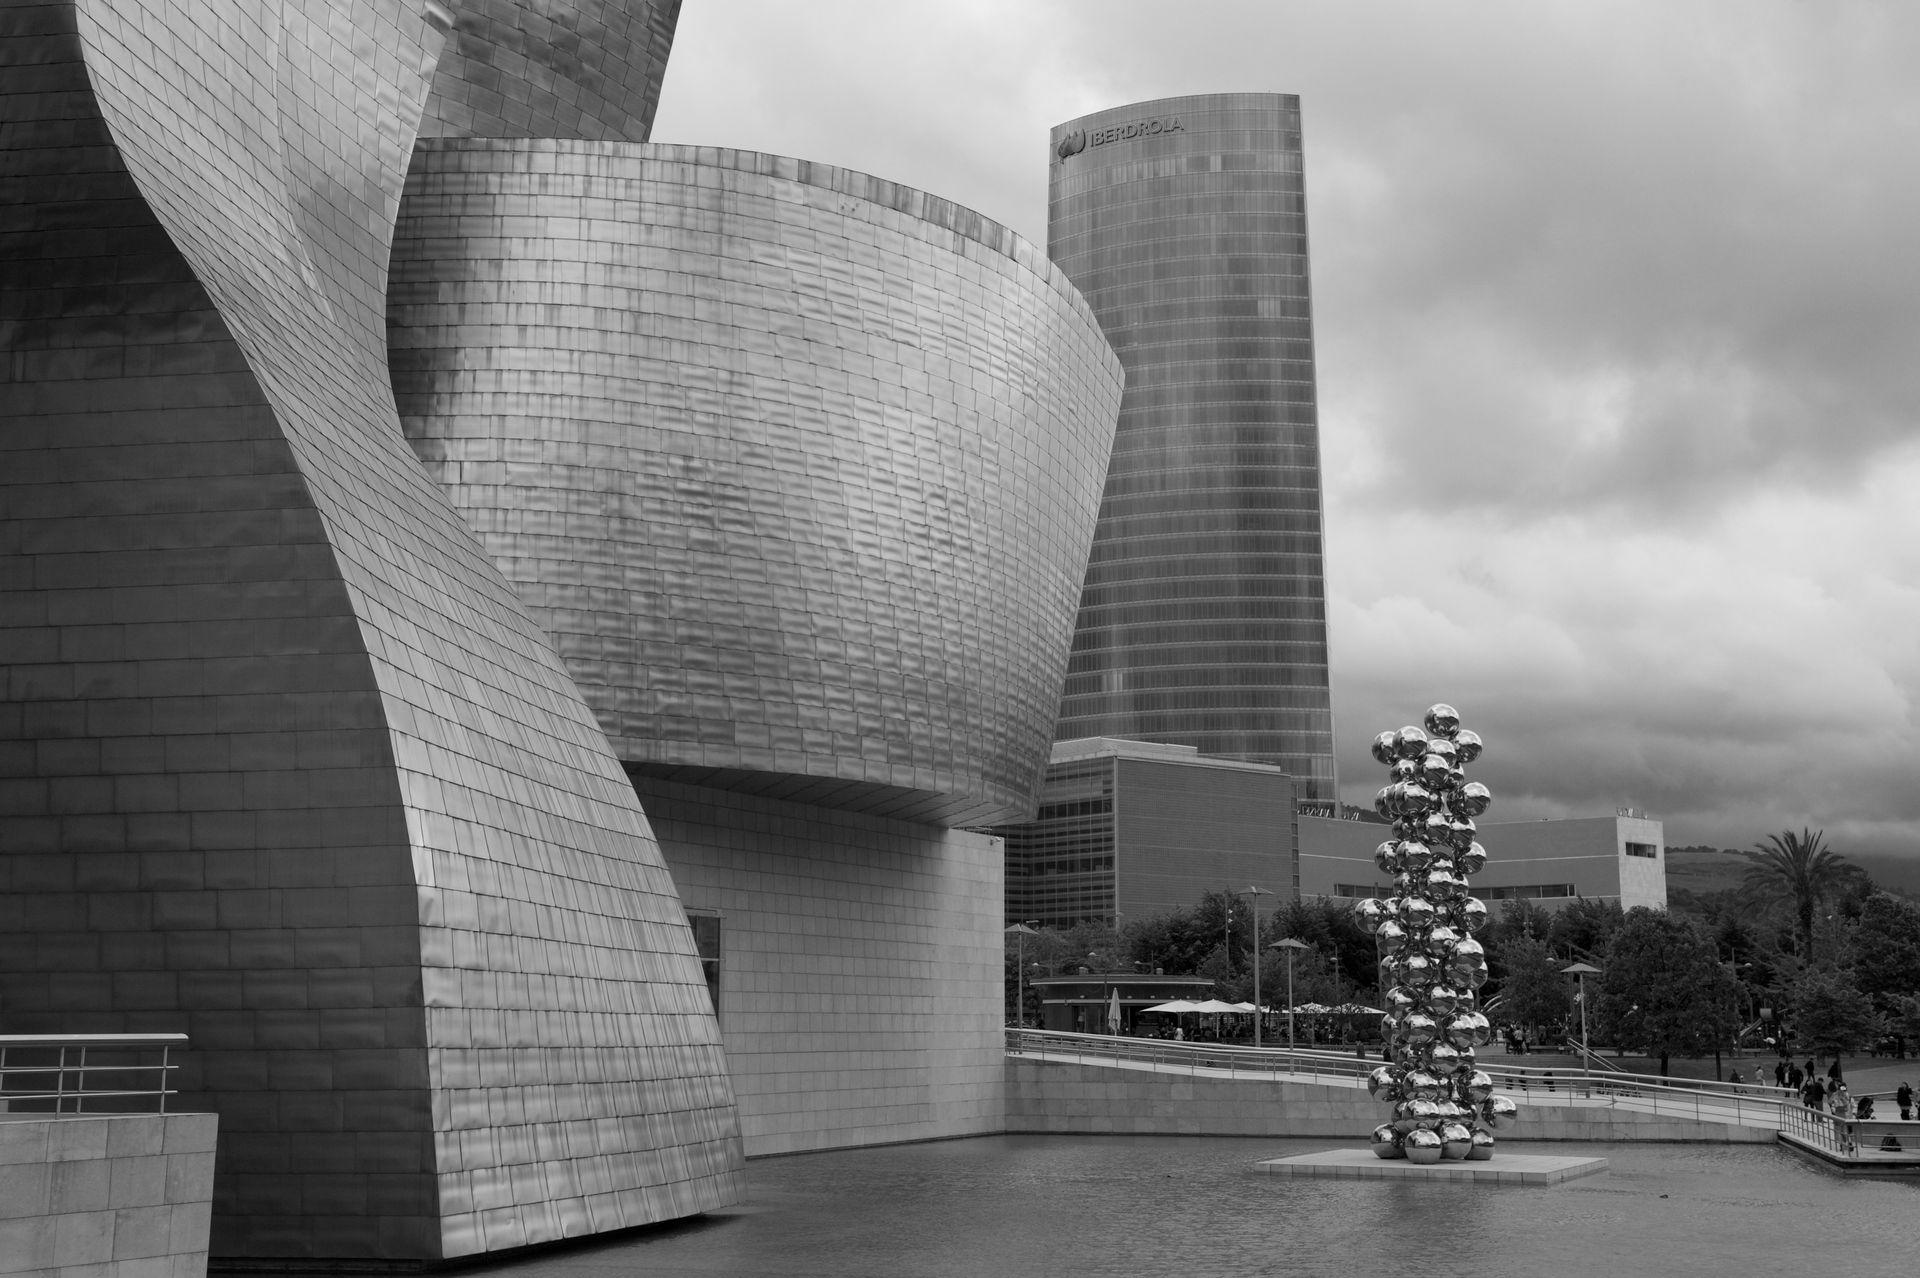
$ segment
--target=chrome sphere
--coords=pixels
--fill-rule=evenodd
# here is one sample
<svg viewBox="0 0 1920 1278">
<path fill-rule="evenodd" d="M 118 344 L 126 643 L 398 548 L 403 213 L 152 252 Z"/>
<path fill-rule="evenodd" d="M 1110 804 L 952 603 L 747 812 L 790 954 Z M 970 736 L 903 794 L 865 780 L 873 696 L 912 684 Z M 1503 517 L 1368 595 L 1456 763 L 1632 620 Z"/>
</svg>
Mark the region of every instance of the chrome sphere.
<svg viewBox="0 0 1920 1278">
<path fill-rule="evenodd" d="M 1463 1050 L 1481 1045 L 1484 1040 L 1476 1039 L 1477 1029 L 1475 1019 L 1480 1014 L 1463 1012 L 1455 1015 L 1445 1022 L 1445 1036 L 1447 1041 L 1458 1050 Z"/>
<path fill-rule="evenodd" d="M 1405 987 L 1396 985 L 1388 988 L 1383 998 L 1388 1016 L 1403 1016 L 1414 1009 L 1417 1003 L 1414 993 Z"/>
<path fill-rule="evenodd" d="M 1368 1077 L 1368 1088 L 1370 1096 L 1376 1099 L 1394 1100 L 1401 1099 L 1400 1094 L 1402 1072 L 1396 1066 L 1382 1065 L 1372 1070 Z"/>
<path fill-rule="evenodd" d="M 1411 873 L 1421 873 L 1428 869 L 1434 861 L 1434 853 L 1426 843 L 1415 840 L 1403 840 L 1398 845 L 1400 868 Z"/>
<path fill-rule="evenodd" d="M 1472 963 L 1485 964 L 1485 950 L 1479 941 L 1469 938 L 1459 938 L 1454 945 L 1454 958 Z"/>
<path fill-rule="evenodd" d="M 1482 1112 L 1489 1127 L 1495 1130 L 1503 1130 L 1517 1121 L 1518 1107 L 1512 1099 L 1503 1095 L 1492 1095 L 1483 1103 Z"/>
<path fill-rule="evenodd" d="M 1453 767 L 1447 759 L 1438 754 L 1429 752 L 1420 759 L 1417 766 L 1419 779 L 1422 784 L 1433 790 L 1440 791 L 1449 789 Z"/>
<path fill-rule="evenodd" d="M 1454 810 L 1468 817 L 1477 817 L 1483 814 L 1491 804 L 1492 797 L 1490 789 L 1482 783 L 1477 781 L 1467 783 L 1461 787 L 1457 799 L 1453 805 Z"/>
<path fill-rule="evenodd" d="M 1410 815 L 1421 816 L 1437 811 L 1442 805 L 1442 799 L 1439 793 L 1416 782 L 1409 782 L 1400 787 L 1400 801 L 1404 811 Z"/>
<path fill-rule="evenodd" d="M 1443 738 L 1453 738 L 1460 731 L 1460 716 L 1453 707 L 1444 703 L 1437 703 L 1428 709 L 1423 719 L 1426 730 L 1429 734 Z"/>
<path fill-rule="evenodd" d="M 1396 753 L 1399 758 L 1408 759 L 1415 759 L 1424 754 L 1428 736 L 1421 728 L 1409 725 L 1401 728 L 1396 735 Z"/>
<path fill-rule="evenodd" d="M 1464 850 L 1472 845 L 1476 832 L 1475 823 L 1470 819 L 1455 818 L 1450 825 L 1450 835 L 1448 842 L 1457 850 Z"/>
<path fill-rule="evenodd" d="M 1427 747 L 1427 754 L 1436 755 L 1446 761 L 1450 768 L 1458 768 L 1458 746 L 1454 741 L 1446 737 L 1430 737 Z"/>
<path fill-rule="evenodd" d="M 1398 734 L 1390 730 L 1378 733 L 1372 741 L 1371 750 L 1374 760 L 1384 766 L 1390 766 L 1398 757 L 1397 746 Z"/>
<path fill-rule="evenodd" d="M 1408 896 L 1402 900 L 1398 914 L 1399 920 L 1411 930 L 1423 931 L 1431 927 L 1435 920 L 1436 908 L 1432 902 L 1421 896 Z"/>
<path fill-rule="evenodd" d="M 1436 866 L 1428 872 L 1428 895 L 1437 901 L 1447 902 L 1464 897 L 1467 893 L 1467 882 L 1451 869 Z"/>
<path fill-rule="evenodd" d="M 1437 1134 L 1441 1142 L 1443 1158 L 1453 1160 L 1465 1160 L 1469 1155 L 1473 1145 L 1471 1128 L 1456 1121 L 1442 1124 Z"/>
<path fill-rule="evenodd" d="M 1405 1156 L 1412 1164 L 1431 1165 L 1440 1161 L 1442 1154 L 1442 1141 L 1437 1133 L 1423 1128 L 1410 1131 L 1403 1137 L 1402 1144 Z"/>
<path fill-rule="evenodd" d="M 1440 1025 L 1432 1016 L 1418 1012 L 1412 1012 L 1401 1018 L 1400 1031 L 1407 1041 L 1417 1047 L 1433 1042 L 1438 1038 L 1441 1032 Z"/>
<path fill-rule="evenodd" d="M 1384 787 L 1377 791 L 1374 799 L 1373 806 L 1377 814 L 1383 817 L 1390 817 L 1394 815 L 1389 805 L 1389 795 L 1391 787 Z"/>
<path fill-rule="evenodd" d="M 1381 901 L 1376 898 L 1366 898 L 1357 902 L 1353 908 L 1353 916 L 1355 921 L 1362 930 L 1370 934 L 1375 933 L 1380 924 L 1386 920 L 1388 916 Z"/>
<path fill-rule="evenodd" d="M 1382 1124 L 1374 1129 L 1370 1139 L 1370 1146 L 1376 1157 L 1384 1160 L 1406 1157 L 1400 1146 L 1399 1135 L 1391 1124 Z"/>
<path fill-rule="evenodd" d="M 1438 962 L 1445 962 L 1450 958 L 1460 937 L 1452 927 L 1444 923 L 1437 923 L 1426 934 L 1423 940 L 1423 951 Z"/>
<path fill-rule="evenodd" d="M 1478 932 L 1484 928 L 1489 918 L 1488 908 L 1483 900 L 1469 896 L 1456 903 L 1453 912 L 1457 927 L 1467 932 Z"/>
<path fill-rule="evenodd" d="M 1491 1133 L 1484 1128 L 1476 1127 L 1472 1134 L 1472 1148 L 1468 1156 L 1469 1160 L 1484 1161 L 1492 1159 L 1495 1140 Z"/>
<path fill-rule="evenodd" d="M 1417 989 L 1425 989 L 1437 978 L 1439 968 L 1422 953 L 1408 952 L 1395 957 L 1401 983 Z"/>
<path fill-rule="evenodd" d="M 1483 753 L 1483 743 L 1478 733 L 1463 729 L 1454 734 L 1453 740 L 1457 748 L 1457 763 L 1462 766 L 1470 765 Z"/>
<path fill-rule="evenodd" d="M 1493 1094 L 1493 1081 L 1485 1071 L 1475 1070 L 1467 1077 L 1465 1089 L 1468 1098 L 1475 1106 L 1482 1106 Z"/>
<path fill-rule="evenodd" d="M 1392 876 L 1400 872 L 1404 867 L 1401 851 L 1402 845 L 1399 841 L 1387 840 L 1377 845 L 1374 851 L 1374 859 L 1376 867 L 1383 875 Z"/>
<path fill-rule="evenodd" d="M 1471 842 L 1466 849 L 1457 851 L 1454 857 L 1454 867 L 1457 873 L 1470 876 L 1477 873 L 1484 868 L 1487 858 L 1487 851 L 1479 842 Z"/>
<path fill-rule="evenodd" d="M 1460 997 L 1457 991 L 1445 984 L 1437 984 L 1426 990 L 1423 1002 L 1427 1011 L 1438 1018 L 1449 1018 L 1459 1005 Z"/>
<path fill-rule="evenodd" d="M 1435 1073 L 1443 1077 L 1451 1076 L 1455 1071 L 1460 1055 L 1458 1050 L 1442 1039 L 1431 1044 L 1427 1050 L 1429 1063 Z"/>
<path fill-rule="evenodd" d="M 1436 812 L 1425 817 L 1419 824 L 1418 835 L 1432 847 L 1451 847 L 1453 820 L 1446 813 Z"/>
<path fill-rule="evenodd" d="M 1408 942 L 1408 935 L 1404 927 L 1395 921 L 1385 920 L 1379 924 L 1374 934 L 1379 952 L 1388 955 L 1398 953 L 1404 949 Z"/>
<path fill-rule="evenodd" d="M 1435 1100 L 1440 1098 L 1445 1086 L 1442 1079 L 1430 1071 L 1418 1068 L 1407 1070 L 1404 1079 L 1404 1087 L 1410 1099 Z"/>
<path fill-rule="evenodd" d="M 1409 759 L 1395 761 L 1391 766 L 1389 773 L 1390 780 L 1397 783 L 1406 783 L 1418 780 L 1419 776 L 1419 766 L 1416 761 Z"/>
</svg>

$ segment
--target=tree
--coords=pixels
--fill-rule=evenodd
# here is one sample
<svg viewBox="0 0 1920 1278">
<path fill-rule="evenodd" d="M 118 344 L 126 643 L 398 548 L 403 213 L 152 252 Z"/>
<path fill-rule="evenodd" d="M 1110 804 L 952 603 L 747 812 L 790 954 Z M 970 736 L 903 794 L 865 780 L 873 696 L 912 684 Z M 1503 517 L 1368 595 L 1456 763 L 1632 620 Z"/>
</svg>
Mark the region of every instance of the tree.
<svg viewBox="0 0 1920 1278">
<path fill-rule="evenodd" d="M 1855 986 L 1882 1010 L 1892 1010 L 1901 999 L 1920 991 L 1920 907 L 1887 893 L 1877 892 L 1865 902 L 1854 930 L 1852 973 Z"/>
<path fill-rule="evenodd" d="M 1804 960 L 1813 961 L 1814 914 L 1819 901 L 1838 896 L 1864 873 L 1826 846 L 1823 833 L 1803 829 L 1798 835 L 1791 831 L 1771 835 L 1746 856 L 1754 863 L 1746 875 L 1745 888 L 1758 899 L 1787 903 L 1793 913 Z"/>
<path fill-rule="evenodd" d="M 1548 941 L 1555 950 L 1581 957 L 1589 958 L 1603 954 L 1612 936 L 1624 923 L 1624 913 L 1618 900 L 1603 901 L 1580 898 L 1563 908 L 1553 919 L 1547 934 Z"/>
<path fill-rule="evenodd" d="M 1672 1055 L 1695 1055 L 1718 1050 L 1737 1032 L 1737 988 L 1732 975 L 1689 922 L 1666 913 L 1639 907 L 1629 911 L 1608 945 L 1598 983 L 1596 1016 L 1600 1037 L 1659 1056 L 1661 1075 L 1666 1075 Z"/>
<path fill-rule="evenodd" d="M 1499 992 L 1503 1000 L 1499 1016 L 1520 1026 L 1558 1027 L 1565 1022 L 1569 1009 L 1568 978 L 1562 974 L 1563 963 L 1555 957 L 1545 941 L 1523 935 L 1506 941 L 1496 955 L 1501 982 Z"/>
<path fill-rule="evenodd" d="M 1818 1056 L 1839 1056 L 1875 1042 L 1885 1032 L 1885 1024 L 1866 995 L 1851 986 L 1838 971 L 1820 966 L 1803 971 L 1789 988 L 1792 1011 L 1790 1023 L 1800 1044 Z"/>
</svg>

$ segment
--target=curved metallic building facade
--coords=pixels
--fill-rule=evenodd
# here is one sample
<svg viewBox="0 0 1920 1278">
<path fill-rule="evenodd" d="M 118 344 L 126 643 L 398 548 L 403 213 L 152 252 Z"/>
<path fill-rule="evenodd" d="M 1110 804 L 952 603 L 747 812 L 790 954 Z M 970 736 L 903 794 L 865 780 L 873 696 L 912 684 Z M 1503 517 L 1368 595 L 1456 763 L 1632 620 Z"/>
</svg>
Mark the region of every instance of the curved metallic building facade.
<svg viewBox="0 0 1920 1278">
<path fill-rule="evenodd" d="M 453 31 L 441 56 L 419 130 L 421 136 L 532 137 L 646 142 L 657 105 L 680 8 L 679 0 L 444 0 Z"/>
<path fill-rule="evenodd" d="M 0 669 L 0 1026 L 9 1032 L 184 1031 L 192 1036 L 183 1104 L 220 1113 L 214 1255 L 435 1260 L 685 1216 L 739 1200 L 742 1146 L 717 1024 L 684 910 L 625 773 L 545 637 L 404 439 L 392 402 L 384 339 L 385 262 L 405 167 L 445 29 L 436 6 L 392 0 L 320 0 L 282 7 L 225 0 L 0 4 L 0 175 L 9 234 L 0 237 L 0 498 Z"/>
<path fill-rule="evenodd" d="M 922 822 L 963 825 L 1027 816 L 1042 772 L 1122 384 L 1120 367 L 1083 300 L 1033 246 L 965 208 L 864 174 L 762 154 L 700 148 L 442 140 L 420 146 L 396 235 L 389 317 L 396 391 L 407 434 L 549 634 L 623 760 L 634 773 Z"/>
<path fill-rule="evenodd" d="M 1087 298 L 1126 369 L 1126 388 L 1060 712 L 1058 739 L 1118 737 L 1191 745 L 1208 755 L 1280 765 L 1298 779 L 1302 798 L 1336 798 L 1328 665 L 1319 451 L 1299 106 L 1292 94 L 1224 94 L 1167 99 L 1114 108 L 1058 125 L 1051 134 L 1049 254 Z"/>
</svg>

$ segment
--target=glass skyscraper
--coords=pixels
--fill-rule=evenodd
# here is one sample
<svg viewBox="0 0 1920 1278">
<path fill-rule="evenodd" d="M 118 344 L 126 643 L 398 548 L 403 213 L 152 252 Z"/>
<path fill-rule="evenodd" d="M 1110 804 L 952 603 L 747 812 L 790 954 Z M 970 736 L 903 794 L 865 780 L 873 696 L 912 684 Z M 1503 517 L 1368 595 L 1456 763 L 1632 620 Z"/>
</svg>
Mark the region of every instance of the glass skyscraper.
<svg viewBox="0 0 1920 1278">
<path fill-rule="evenodd" d="M 1059 125 L 1051 134 L 1048 253 L 1089 300 L 1128 377 L 1055 738 L 1120 737 L 1196 746 L 1203 754 L 1284 766 L 1296 779 L 1302 800 L 1336 800 L 1325 605 L 1321 489 L 1299 105 L 1294 95 L 1251 93 L 1182 97 L 1113 108 Z"/>
</svg>

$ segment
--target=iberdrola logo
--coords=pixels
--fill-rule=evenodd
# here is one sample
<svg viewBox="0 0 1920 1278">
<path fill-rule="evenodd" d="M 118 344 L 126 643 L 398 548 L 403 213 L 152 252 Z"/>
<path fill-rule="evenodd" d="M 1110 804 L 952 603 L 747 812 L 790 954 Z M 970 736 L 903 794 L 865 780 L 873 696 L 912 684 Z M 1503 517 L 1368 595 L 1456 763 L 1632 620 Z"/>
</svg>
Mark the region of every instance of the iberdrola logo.
<svg viewBox="0 0 1920 1278">
<path fill-rule="evenodd" d="M 1062 161 L 1085 150 L 1087 145 L 1087 135 L 1084 129 L 1071 132 L 1064 136 L 1056 148 L 1056 154 Z"/>
</svg>

